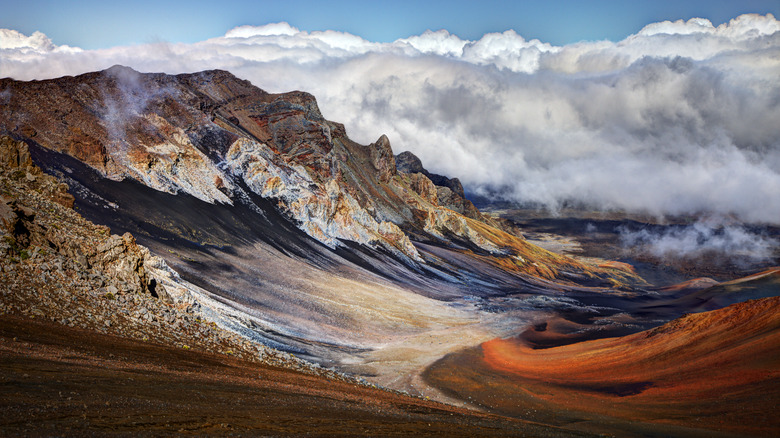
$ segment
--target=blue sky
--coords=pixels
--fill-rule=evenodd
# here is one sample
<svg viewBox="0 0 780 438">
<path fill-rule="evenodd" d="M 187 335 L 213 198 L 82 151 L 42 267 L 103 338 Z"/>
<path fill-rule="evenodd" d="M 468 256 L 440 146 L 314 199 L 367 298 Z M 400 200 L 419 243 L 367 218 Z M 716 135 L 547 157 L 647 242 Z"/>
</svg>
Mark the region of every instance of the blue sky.
<svg viewBox="0 0 780 438">
<path fill-rule="evenodd" d="M 2 0 L 0 4 L 0 28 L 14 29 L 28 35 L 37 30 L 46 34 L 58 45 L 64 44 L 90 49 L 161 41 L 190 43 L 222 35 L 233 27 L 246 24 L 257 25 L 285 21 L 298 28 L 309 31 L 330 29 L 348 32 L 376 42 L 387 42 L 432 30 L 445 29 L 465 39 L 479 39 L 483 34 L 513 29 L 527 39 L 535 38 L 557 45 L 561 45 L 584 40 L 620 40 L 652 22 L 700 17 L 709 19 L 717 25 L 744 13 L 771 13 L 780 17 L 780 0 L 690 0 L 621 1 L 607 0 L 583 1 L 570 0 L 482 1 L 455 0 L 451 1 L 323 1 L 301 0 L 297 1 L 201 0 L 180 1 L 148 0 L 119 2 L 102 0 L 66 1 L 38 0 L 10 1 Z"/>
</svg>

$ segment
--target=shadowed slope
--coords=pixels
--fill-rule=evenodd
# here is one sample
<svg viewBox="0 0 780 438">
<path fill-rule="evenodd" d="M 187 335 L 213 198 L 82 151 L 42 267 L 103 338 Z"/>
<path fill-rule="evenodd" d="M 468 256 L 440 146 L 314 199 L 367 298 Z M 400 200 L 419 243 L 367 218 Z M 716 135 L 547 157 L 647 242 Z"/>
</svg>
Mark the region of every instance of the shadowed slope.
<svg viewBox="0 0 780 438">
<path fill-rule="evenodd" d="M 695 279 L 685 283 L 680 287 L 673 287 L 661 289 L 662 292 L 671 292 L 670 295 L 680 297 L 669 303 L 677 307 L 691 309 L 688 311 L 701 311 L 718 309 L 736 303 L 750 299 L 757 299 L 777 295 L 780 290 L 780 268 L 774 267 L 749 276 L 715 284 L 708 283 L 707 279 Z"/>
</svg>

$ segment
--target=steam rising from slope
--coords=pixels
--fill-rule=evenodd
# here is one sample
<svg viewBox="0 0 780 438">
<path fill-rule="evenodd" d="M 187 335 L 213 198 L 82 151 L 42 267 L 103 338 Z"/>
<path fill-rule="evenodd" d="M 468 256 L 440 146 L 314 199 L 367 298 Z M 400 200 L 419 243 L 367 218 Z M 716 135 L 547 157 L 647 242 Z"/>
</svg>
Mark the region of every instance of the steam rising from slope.
<svg viewBox="0 0 780 438">
<path fill-rule="evenodd" d="M 657 214 L 720 213 L 751 222 L 780 223 L 780 39 L 780 22 L 770 15 L 743 15 L 717 27 L 702 19 L 651 24 L 621 42 L 584 42 L 558 47 L 536 40 L 527 41 L 515 31 L 487 34 L 477 41 L 466 41 L 443 30 L 386 43 L 374 43 L 341 31 L 303 32 L 284 23 L 234 28 L 221 37 L 190 45 L 160 43 L 86 52 L 54 46 L 42 33 L 27 37 L 14 31 L 0 31 L 0 72 L 18 79 L 46 78 L 106 68 L 119 62 L 139 70 L 174 73 L 215 68 L 226 69 L 271 92 L 299 89 L 314 93 L 326 118 L 345 123 L 351 137 L 364 144 L 387 132 L 396 151 L 412 150 L 432 172 L 458 176 L 471 191 L 489 190 L 511 200 L 541 203 L 553 208 L 572 201 L 599 207 Z"/>
</svg>

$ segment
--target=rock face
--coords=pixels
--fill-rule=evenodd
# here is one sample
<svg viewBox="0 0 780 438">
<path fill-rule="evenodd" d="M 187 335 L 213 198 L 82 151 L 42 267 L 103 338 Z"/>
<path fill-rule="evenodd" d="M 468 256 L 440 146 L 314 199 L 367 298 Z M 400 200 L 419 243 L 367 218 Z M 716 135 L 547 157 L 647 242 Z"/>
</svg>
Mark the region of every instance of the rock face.
<svg viewBox="0 0 780 438">
<path fill-rule="evenodd" d="M 396 165 L 394 156 L 390 146 L 390 142 L 386 135 L 382 135 L 376 142 L 369 145 L 371 160 L 373 166 L 378 172 L 377 176 L 380 182 L 384 183 L 388 183 L 396 173 Z"/>
<path fill-rule="evenodd" d="M 410 151 L 405 151 L 395 156 L 396 165 L 399 172 L 409 173 L 411 174 L 416 173 L 420 173 L 427 174 L 428 172 L 424 168 L 420 159 Z"/>
<path fill-rule="evenodd" d="M 508 221 L 488 216 L 481 213 L 470 200 L 466 199 L 463 187 L 459 179 L 431 173 L 424 168 L 420 159 L 411 152 L 405 151 L 395 157 L 398 172 L 409 175 L 411 186 L 415 191 L 430 202 L 447 208 L 466 217 L 476 220 L 514 235 L 521 236 L 520 231 Z M 420 181 L 427 180 L 430 184 Z M 435 191 L 431 192 L 431 185 Z"/>
<path fill-rule="evenodd" d="M 436 186 L 449 188 L 455 195 L 465 198 L 464 190 L 460 181 L 458 178 L 450 178 L 437 174 L 431 173 L 424 168 L 420 159 L 410 151 L 405 151 L 396 156 L 396 163 L 398 171 L 411 174 L 416 173 L 421 173 L 430 179 Z"/>
<path fill-rule="evenodd" d="M 278 199 L 281 207 L 294 218 L 299 220 L 301 229 L 311 236 L 332 248 L 339 246 L 339 239 L 365 243 L 381 242 L 385 248 L 400 255 L 419 261 L 420 257 L 413 245 L 400 229 L 394 224 L 387 221 L 379 221 L 365 210 L 349 192 L 341 188 L 336 179 L 325 179 L 318 183 L 313 175 L 302 166 L 279 160 L 277 156 L 268 146 L 242 138 L 233 143 L 226 156 L 226 163 L 233 171 L 233 175 L 239 177 L 254 192 L 263 196 Z"/>
</svg>

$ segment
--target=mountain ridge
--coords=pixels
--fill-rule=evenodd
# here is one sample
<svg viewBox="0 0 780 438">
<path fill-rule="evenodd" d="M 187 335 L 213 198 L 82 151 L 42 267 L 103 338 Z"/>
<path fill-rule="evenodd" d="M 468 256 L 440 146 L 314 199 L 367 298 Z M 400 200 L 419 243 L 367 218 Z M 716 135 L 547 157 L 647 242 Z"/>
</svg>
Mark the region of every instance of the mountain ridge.
<svg viewBox="0 0 780 438">
<path fill-rule="evenodd" d="M 1 129 L 20 139 L 28 139 L 49 150 L 64 153 L 82 161 L 110 180 L 134 179 L 154 189 L 174 194 L 184 192 L 210 203 L 232 204 L 237 197 L 245 196 L 235 182 L 242 181 L 250 190 L 264 197 L 277 199 L 279 207 L 294 219 L 307 234 L 332 248 L 346 240 L 386 250 L 413 265 L 424 261 L 408 237 L 447 242 L 452 240 L 515 262 L 514 270 L 551 278 L 556 277 L 559 264 L 592 277 L 592 270 L 570 260 L 531 248 L 511 229 L 484 215 L 459 194 L 443 186 L 431 188 L 428 178 L 398 171 L 387 136 L 365 147 L 348 140 L 343 125 L 324 120 L 312 95 L 300 91 L 271 95 L 223 70 L 174 75 L 140 73 L 118 65 L 104 71 L 72 77 L 26 83 L 3 79 L 0 83 L 12 96 L 3 114 L 9 118 Z M 469 221 L 475 220 L 509 232 L 501 237 Z M 546 269 L 537 269 L 536 261 L 544 263 Z M 523 262 L 531 256 L 540 260 Z"/>
</svg>

